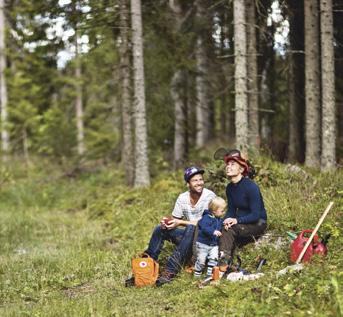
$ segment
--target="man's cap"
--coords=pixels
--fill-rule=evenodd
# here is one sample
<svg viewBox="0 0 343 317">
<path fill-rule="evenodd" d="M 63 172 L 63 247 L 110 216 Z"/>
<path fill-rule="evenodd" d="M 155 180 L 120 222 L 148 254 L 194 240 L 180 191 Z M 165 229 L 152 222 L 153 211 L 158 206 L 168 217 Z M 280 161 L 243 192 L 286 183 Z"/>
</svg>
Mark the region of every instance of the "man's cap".
<svg viewBox="0 0 343 317">
<path fill-rule="evenodd" d="M 191 167 L 186 168 L 184 172 L 184 179 L 186 182 L 190 182 L 189 181 L 194 175 L 199 174 L 204 174 L 205 172 L 204 170 L 200 168 L 195 166 L 191 166 Z"/>
</svg>

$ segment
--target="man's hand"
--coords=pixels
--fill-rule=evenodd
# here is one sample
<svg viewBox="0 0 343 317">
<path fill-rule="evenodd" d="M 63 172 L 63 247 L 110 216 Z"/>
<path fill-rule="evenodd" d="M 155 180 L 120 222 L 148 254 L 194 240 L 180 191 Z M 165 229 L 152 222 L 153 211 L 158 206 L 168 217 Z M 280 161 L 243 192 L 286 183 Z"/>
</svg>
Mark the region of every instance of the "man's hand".
<svg viewBox="0 0 343 317">
<path fill-rule="evenodd" d="M 224 229 L 227 230 L 234 225 L 238 223 L 238 222 L 236 218 L 227 218 L 223 221 Z"/>
<path fill-rule="evenodd" d="M 213 235 L 218 237 L 222 236 L 222 233 L 220 231 L 216 230 L 215 230 L 213 234 Z"/>
<path fill-rule="evenodd" d="M 170 230 L 175 228 L 180 225 L 180 220 L 178 219 L 174 219 L 176 218 L 169 220 L 168 225 L 167 224 L 165 225 L 166 229 Z"/>
</svg>

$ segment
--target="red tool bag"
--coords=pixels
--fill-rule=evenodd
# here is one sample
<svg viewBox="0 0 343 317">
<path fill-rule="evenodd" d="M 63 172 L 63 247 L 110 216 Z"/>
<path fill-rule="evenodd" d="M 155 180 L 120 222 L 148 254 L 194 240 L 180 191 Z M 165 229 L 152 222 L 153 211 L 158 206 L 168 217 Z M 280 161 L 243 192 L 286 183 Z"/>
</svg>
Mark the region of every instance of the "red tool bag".
<svg viewBox="0 0 343 317">
<path fill-rule="evenodd" d="M 302 260 L 303 262 L 307 262 L 311 260 L 311 259 L 314 254 L 318 254 L 324 256 L 327 254 L 327 248 L 325 244 L 319 241 L 319 238 L 317 234 L 315 234 L 313 240 L 311 243 L 308 247 L 304 255 Z M 305 237 L 305 234 L 311 234 L 313 230 L 303 230 L 292 243 L 291 245 L 291 249 L 290 260 L 295 263 L 297 259 L 304 247 L 309 237 Z"/>
</svg>

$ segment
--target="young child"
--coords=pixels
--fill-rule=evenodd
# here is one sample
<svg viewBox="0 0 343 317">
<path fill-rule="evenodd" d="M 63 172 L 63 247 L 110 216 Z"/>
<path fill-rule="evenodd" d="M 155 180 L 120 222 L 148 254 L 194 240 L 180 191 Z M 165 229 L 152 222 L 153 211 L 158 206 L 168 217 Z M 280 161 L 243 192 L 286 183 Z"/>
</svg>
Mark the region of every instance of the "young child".
<svg viewBox="0 0 343 317">
<path fill-rule="evenodd" d="M 206 263 L 206 259 L 208 259 L 207 268 L 207 277 L 211 276 L 213 267 L 217 265 L 218 257 L 218 245 L 219 237 L 222 235 L 221 232 L 223 221 L 221 218 L 224 214 L 226 210 L 227 204 L 224 199 L 219 197 L 215 197 L 210 201 L 208 210 L 205 210 L 201 219 L 198 223 L 198 236 L 196 244 L 196 260 L 194 274 L 195 277 L 200 277 L 204 268 Z"/>
</svg>

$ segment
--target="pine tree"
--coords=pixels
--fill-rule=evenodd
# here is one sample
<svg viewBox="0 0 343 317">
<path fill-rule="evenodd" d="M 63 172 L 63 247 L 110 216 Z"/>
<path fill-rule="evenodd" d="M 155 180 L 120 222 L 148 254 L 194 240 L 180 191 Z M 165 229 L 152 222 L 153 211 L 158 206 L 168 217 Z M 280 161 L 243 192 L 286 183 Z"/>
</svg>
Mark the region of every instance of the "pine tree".
<svg viewBox="0 0 343 317">
<path fill-rule="evenodd" d="M 304 116 L 304 61 L 303 52 L 304 48 L 303 19 L 303 3 L 296 0 L 288 0 L 288 12 L 290 28 L 289 37 L 290 47 L 288 53 L 288 61 L 289 65 L 288 70 L 288 94 L 289 116 L 289 127 L 288 150 L 288 161 L 293 162 L 303 161 L 303 156 L 304 140 L 303 136 Z"/>
<path fill-rule="evenodd" d="M 6 33 L 5 26 L 5 5 L 4 0 L 0 0 L 0 96 L 1 118 L 1 140 L 3 157 L 5 161 L 9 152 L 9 142 L 8 121 L 7 98 L 7 89 L 5 72 L 6 68 L 6 42 L 5 38 Z"/>
<path fill-rule="evenodd" d="M 181 167 L 184 163 L 186 159 L 187 149 L 186 147 L 187 143 L 187 114 L 186 110 L 187 106 L 184 99 L 185 70 L 180 67 L 178 67 L 175 71 L 172 78 L 170 87 L 170 91 L 174 104 L 175 121 L 174 126 L 174 152 L 173 165 L 174 169 Z M 173 35 L 176 37 L 181 31 L 183 27 L 185 20 L 185 16 L 187 17 L 179 1 L 170 0 L 168 3 L 173 16 Z"/>
<path fill-rule="evenodd" d="M 296 64 L 294 56 L 294 53 L 290 52 L 288 58 L 288 64 L 289 62 L 288 71 L 288 96 L 289 118 L 289 131 L 288 154 L 288 162 L 297 162 L 300 150 L 299 127 L 298 107 L 296 89 L 296 83 L 294 79 L 296 76 Z"/>
<path fill-rule="evenodd" d="M 174 102 L 175 108 L 175 122 L 174 145 L 174 159 L 173 163 L 174 169 L 180 168 L 184 164 L 186 157 L 186 129 L 187 125 L 186 121 L 187 115 L 184 102 L 184 99 L 182 95 L 183 86 L 185 82 L 184 70 L 179 69 L 174 73 L 171 84 L 171 95 Z"/>
<path fill-rule="evenodd" d="M 51 105 L 51 97 L 58 88 L 60 78 L 56 68 L 57 54 L 60 42 L 57 36 L 49 28 L 58 11 L 55 0 L 38 1 L 31 2 L 19 0 L 7 2 L 7 20 L 8 26 L 12 31 L 7 33 L 8 44 L 7 48 L 8 52 L 7 60 L 8 68 L 7 72 L 8 100 L 8 119 L 11 144 L 11 151 L 15 153 L 24 154 L 27 159 L 30 152 L 44 152 L 43 148 L 46 149 L 46 142 L 40 143 L 44 123 L 42 122 L 43 114 Z M 63 155 L 60 151 L 59 155 Z"/>
<path fill-rule="evenodd" d="M 320 163 L 320 115 L 320 58 L 319 35 L 319 12 L 318 3 L 315 1 L 304 1 L 305 33 L 305 84 L 306 106 L 306 143 L 305 164 L 308 166 L 319 167 Z"/>
<path fill-rule="evenodd" d="M 203 0 L 195 0 L 196 15 L 197 35 L 195 48 L 196 70 L 196 146 L 200 148 L 205 145 L 209 138 L 210 128 L 209 89 L 209 83 L 207 79 L 207 76 L 209 72 L 208 65 L 208 59 L 206 49 L 205 36 L 207 28 L 204 24 L 207 21 L 206 16 L 206 10 Z"/>
<path fill-rule="evenodd" d="M 248 89 L 248 109 L 249 119 L 248 117 L 249 125 L 249 147 L 253 149 L 258 150 L 260 145 L 259 126 L 259 116 L 258 93 L 258 87 L 257 64 L 257 48 L 256 33 L 255 0 L 246 0 L 247 36 L 247 59 L 248 79 L 247 83 Z"/>
<path fill-rule="evenodd" d="M 334 60 L 333 37 L 333 27 L 332 4 L 332 0 L 320 0 L 320 8 L 321 16 L 320 14 L 321 28 L 321 72 L 322 94 L 322 143 L 321 166 L 321 170 L 326 171 L 334 169 L 336 162 L 336 142 L 335 101 L 335 81 Z"/>
<path fill-rule="evenodd" d="M 272 0 L 260 0 L 258 8 L 259 13 L 256 17 L 257 23 L 257 35 L 259 51 L 258 62 L 258 69 L 259 79 L 258 83 L 259 91 L 259 104 L 261 109 L 260 116 L 260 131 L 261 141 L 266 145 L 271 142 L 271 112 L 273 111 L 274 103 L 274 94 L 273 89 L 274 87 L 269 84 L 273 84 L 272 80 L 273 74 L 272 67 L 275 53 L 274 50 L 274 22 L 268 23 L 268 19 Z"/>
<path fill-rule="evenodd" d="M 232 2 L 228 11 L 225 7 L 220 10 L 221 18 L 220 22 L 221 30 L 221 57 L 226 57 L 221 63 L 218 77 L 221 100 L 220 119 L 221 117 L 220 132 L 220 136 L 226 136 L 226 139 L 230 140 L 234 138 L 235 130 L 234 101 L 234 96 L 231 91 L 234 91 L 234 62 L 233 57 L 234 53 L 233 40 L 233 29 L 232 25 L 233 17 Z"/>
<path fill-rule="evenodd" d="M 131 14 L 132 36 L 133 63 L 134 83 L 134 104 L 135 126 L 135 174 L 134 187 L 150 186 L 149 162 L 148 158 L 147 139 L 146 114 L 145 99 L 144 61 L 143 56 L 143 40 L 142 25 L 141 4 L 141 0 L 131 0 Z"/>
<path fill-rule="evenodd" d="M 246 23 L 245 16 L 245 0 L 234 0 L 233 4 L 234 6 L 234 34 L 235 42 L 234 40 L 235 56 L 235 109 L 236 143 L 236 147 L 243 150 L 246 150 L 248 146 L 248 124 L 247 93 L 247 84 L 246 80 L 247 76 L 246 59 L 246 31 L 245 27 Z"/>
<path fill-rule="evenodd" d="M 129 37 L 129 10 L 127 0 L 120 0 L 120 40 L 121 38 L 120 57 L 121 93 L 121 100 L 122 108 L 121 112 L 122 120 L 122 131 L 123 147 L 121 160 L 125 167 L 125 172 L 127 184 L 131 186 L 134 184 L 134 164 L 133 141 L 132 111 L 131 97 L 130 97 L 132 89 L 131 80 L 130 62 Z"/>
<path fill-rule="evenodd" d="M 81 157 L 85 154 L 84 133 L 84 118 L 82 86 L 81 60 L 80 55 L 78 41 L 79 40 L 78 35 L 78 30 L 76 25 L 75 30 L 75 86 L 76 90 L 75 103 L 76 122 L 77 134 L 77 151 L 79 156 Z"/>
</svg>

